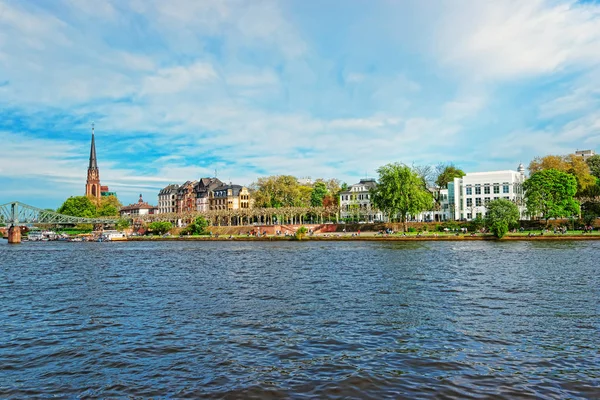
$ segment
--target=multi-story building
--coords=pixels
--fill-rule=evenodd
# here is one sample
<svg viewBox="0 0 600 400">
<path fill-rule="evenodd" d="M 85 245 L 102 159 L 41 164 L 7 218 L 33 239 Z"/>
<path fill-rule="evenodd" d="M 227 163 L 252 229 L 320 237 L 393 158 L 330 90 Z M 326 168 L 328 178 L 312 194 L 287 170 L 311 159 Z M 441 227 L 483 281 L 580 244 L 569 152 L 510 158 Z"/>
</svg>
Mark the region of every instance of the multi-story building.
<svg viewBox="0 0 600 400">
<path fill-rule="evenodd" d="M 581 157 L 585 160 L 590 157 L 594 156 L 595 155 L 595 151 L 593 150 L 577 150 L 575 153 L 576 156 Z"/>
<path fill-rule="evenodd" d="M 194 188 L 194 192 L 196 196 L 195 205 L 196 203 L 196 210 L 200 212 L 205 212 L 210 210 L 210 192 L 211 192 L 218 187 L 223 185 L 223 182 L 216 178 L 207 178 L 209 177 L 199 179 Z"/>
<path fill-rule="evenodd" d="M 210 210 L 227 210 L 246 209 L 251 208 L 250 194 L 247 188 L 241 185 L 223 184 L 209 191 L 209 206 Z"/>
<path fill-rule="evenodd" d="M 158 213 L 162 214 L 169 213 L 175 213 L 177 209 L 177 193 L 180 185 L 175 184 L 171 184 L 164 188 L 159 192 L 158 199 Z"/>
<path fill-rule="evenodd" d="M 342 220 L 347 219 L 352 219 L 369 222 L 383 221 L 383 213 L 380 211 L 372 207 L 370 190 L 375 188 L 377 185 L 376 180 L 371 178 L 361 179 L 358 183 L 351 186 L 347 190 L 340 193 L 339 203 L 340 205 L 340 217 Z"/>
<path fill-rule="evenodd" d="M 143 200 L 141 193 L 138 202 L 121 208 L 120 213 L 121 217 L 129 216 L 133 217 L 141 215 L 146 215 L 158 213 L 158 208 L 149 204 Z"/>
<path fill-rule="evenodd" d="M 486 206 L 490 201 L 498 199 L 505 199 L 514 202 L 519 208 L 522 218 L 526 217 L 525 213 L 523 184 L 525 180 L 525 168 L 521 163 L 516 171 L 510 170 L 501 171 L 469 173 L 461 178 L 456 178 L 448 184 L 448 206 L 451 219 L 460 220 L 471 220 L 477 218 L 485 218 L 487 210 Z"/>
<path fill-rule="evenodd" d="M 176 212 L 179 213 L 185 212 L 196 211 L 196 195 L 194 191 L 194 188 L 197 182 L 198 181 L 188 181 L 183 184 L 177 189 L 177 193 Z"/>
</svg>

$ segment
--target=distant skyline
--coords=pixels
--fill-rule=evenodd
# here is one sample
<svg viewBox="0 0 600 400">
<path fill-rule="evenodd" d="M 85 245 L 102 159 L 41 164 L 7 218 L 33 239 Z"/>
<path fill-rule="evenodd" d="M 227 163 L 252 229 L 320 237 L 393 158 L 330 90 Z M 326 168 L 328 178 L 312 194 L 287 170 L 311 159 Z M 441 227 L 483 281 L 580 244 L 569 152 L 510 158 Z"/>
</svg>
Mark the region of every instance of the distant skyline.
<svg viewBox="0 0 600 400">
<path fill-rule="evenodd" d="M 38 207 L 56 208 L 69 196 L 84 195 L 92 121 L 95 125 L 97 157 L 102 184 L 117 192 L 123 204 L 134 203 L 142 193 L 145 200 L 155 205 L 158 190 L 166 185 L 213 175 L 216 169 L 221 180 L 248 185 L 260 176 L 285 174 L 316 178 L 336 178 L 351 184 L 366 176 L 376 177 L 376 168 L 387 163 L 428 164 L 451 162 L 467 172 L 514 169 L 534 157 L 600 148 L 600 1 L 566 0 L 412 0 L 252 1 L 201 0 L 60 0 L 43 2 L 31 0 L 0 0 L 0 204 L 16 199 Z"/>
</svg>

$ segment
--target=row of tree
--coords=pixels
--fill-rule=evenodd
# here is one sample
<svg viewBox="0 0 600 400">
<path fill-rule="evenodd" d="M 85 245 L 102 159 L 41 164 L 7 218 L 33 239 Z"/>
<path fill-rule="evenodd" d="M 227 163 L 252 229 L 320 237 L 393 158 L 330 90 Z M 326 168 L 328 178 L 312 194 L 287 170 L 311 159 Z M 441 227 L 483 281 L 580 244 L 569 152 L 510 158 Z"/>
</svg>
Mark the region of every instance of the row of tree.
<svg viewBox="0 0 600 400">
<path fill-rule="evenodd" d="M 314 184 L 302 184 L 296 177 L 288 175 L 279 175 L 258 178 L 256 182 L 252 183 L 249 188 L 252 194 L 254 201 L 254 207 L 261 208 L 304 207 L 328 207 L 338 205 L 339 199 L 339 193 L 347 188 L 346 184 L 340 185 L 340 181 L 336 179 L 317 179 Z"/>
<path fill-rule="evenodd" d="M 81 196 L 77 196 L 69 197 L 56 211 L 61 214 L 86 218 L 109 217 L 118 217 L 122 205 L 116 197 L 111 195 L 103 197 L 99 200 L 93 197 Z"/>
</svg>

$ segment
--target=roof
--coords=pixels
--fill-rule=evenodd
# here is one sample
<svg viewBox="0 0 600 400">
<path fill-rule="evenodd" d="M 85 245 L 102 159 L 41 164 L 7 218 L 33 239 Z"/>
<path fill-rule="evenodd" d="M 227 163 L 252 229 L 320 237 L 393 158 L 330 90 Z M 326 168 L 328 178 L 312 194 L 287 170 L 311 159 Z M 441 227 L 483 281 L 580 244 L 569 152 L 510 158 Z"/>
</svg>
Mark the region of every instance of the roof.
<svg viewBox="0 0 600 400">
<path fill-rule="evenodd" d="M 97 162 L 95 144 L 94 132 L 92 128 L 92 135 L 90 152 L 89 165 L 89 169 L 98 169 Z"/>
<path fill-rule="evenodd" d="M 177 184 L 172 184 L 160 190 L 159 195 L 172 193 L 176 192 L 179 187 L 179 185 Z"/>
<path fill-rule="evenodd" d="M 143 201 L 143 200 L 141 193 L 138 202 L 125 206 L 120 209 L 121 212 L 125 211 L 129 211 L 137 209 L 154 209 L 158 207 L 154 206 L 153 206 Z"/>
<path fill-rule="evenodd" d="M 213 192 L 219 192 L 226 191 L 230 189 L 232 190 L 232 195 L 235 196 L 239 195 L 240 192 L 244 187 L 240 185 L 229 185 L 223 184 L 213 189 Z"/>
</svg>

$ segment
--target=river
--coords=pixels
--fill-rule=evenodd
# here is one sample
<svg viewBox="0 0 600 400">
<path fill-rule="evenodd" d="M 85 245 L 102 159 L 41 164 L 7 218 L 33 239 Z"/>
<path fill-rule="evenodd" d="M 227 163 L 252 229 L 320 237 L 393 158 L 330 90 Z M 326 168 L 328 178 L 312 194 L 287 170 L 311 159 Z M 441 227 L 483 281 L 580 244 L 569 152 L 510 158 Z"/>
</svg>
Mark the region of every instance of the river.
<svg viewBox="0 0 600 400">
<path fill-rule="evenodd" d="M 40 242 L 9 245 L 0 240 L 0 398 L 50 397 L 289 398 L 600 398 L 600 242 L 222 242 L 82 243 Z"/>
</svg>

